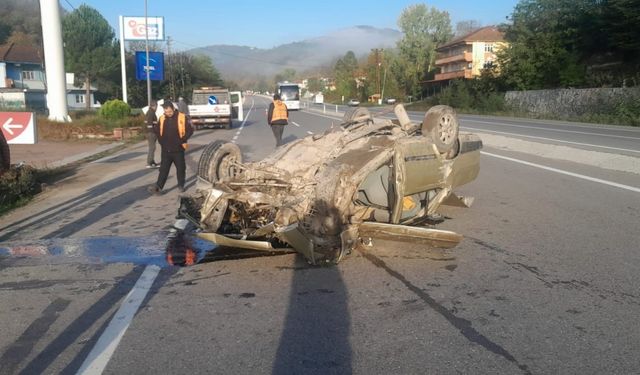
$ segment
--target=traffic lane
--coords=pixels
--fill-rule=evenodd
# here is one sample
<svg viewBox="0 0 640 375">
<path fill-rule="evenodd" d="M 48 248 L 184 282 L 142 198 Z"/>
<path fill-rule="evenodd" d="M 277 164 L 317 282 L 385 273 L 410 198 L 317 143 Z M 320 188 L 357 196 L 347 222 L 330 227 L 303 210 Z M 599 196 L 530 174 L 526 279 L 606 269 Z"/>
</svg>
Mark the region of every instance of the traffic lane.
<svg viewBox="0 0 640 375">
<path fill-rule="evenodd" d="M 112 316 L 117 306 L 136 281 L 141 272 L 141 268 L 128 264 L 79 264 L 50 261 L 44 266 L 28 259 L 2 259 L 0 264 L 0 315 L 4 323 L 0 325 L 0 373 L 6 374 L 63 373 L 75 373 L 88 351 Z"/>
<path fill-rule="evenodd" d="M 297 373 L 356 372 L 372 373 L 401 372 L 405 373 L 450 371 L 472 372 L 479 367 L 494 373 L 512 373 L 518 369 L 512 361 L 472 342 L 447 321 L 448 315 L 444 317 L 438 302 L 429 305 L 410 288 L 381 270 L 372 261 L 355 253 L 337 267 L 310 267 L 296 255 L 219 262 L 195 266 L 170 279 L 139 313 L 108 366 L 106 373 L 138 372 L 147 369 L 161 369 L 165 372 L 210 372 L 224 364 L 225 372 L 254 372 Z M 433 274 L 448 274 L 440 262 L 429 259 L 439 255 L 424 251 L 421 259 L 404 260 L 422 266 L 421 280 L 428 284 L 435 279 Z M 482 343 L 493 349 L 491 340 Z"/>
<path fill-rule="evenodd" d="M 636 229 L 640 211 L 638 194 L 522 166 L 498 159 L 483 156 L 481 173 L 476 182 L 459 189 L 460 194 L 475 196 L 476 200 L 471 209 L 446 207 L 441 211 L 450 219 L 438 227 L 463 233 L 465 240 L 451 252 L 456 259 L 453 264 L 441 265 L 450 273 L 430 284 L 417 284 L 445 299 L 444 305 L 480 327 L 487 336 L 497 338 L 517 358 L 523 359 L 533 373 L 631 373 L 640 363 L 637 357 L 639 328 L 628 325 L 640 311 L 639 281 L 636 276 L 640 261 L 637 249 L 640 237 Z M 400 249 L 390 253 L 389 265 L 412 281 L 424 278 L 424 271 L 414 263 L 401 261 L 403 255 Z"/>
</svg>

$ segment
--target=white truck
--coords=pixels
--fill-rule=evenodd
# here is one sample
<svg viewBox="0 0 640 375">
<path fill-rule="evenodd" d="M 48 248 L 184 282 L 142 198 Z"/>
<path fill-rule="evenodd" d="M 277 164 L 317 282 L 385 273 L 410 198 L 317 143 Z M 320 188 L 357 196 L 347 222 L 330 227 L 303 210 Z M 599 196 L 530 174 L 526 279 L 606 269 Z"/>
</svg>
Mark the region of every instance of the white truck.
<svg viewBox="0 0 640 375">
<path fill-rule="evenodd" d="M 229 130 L 233 125 L 233 119 L 243 120 L 242 97 L 240 92 L 230 92 L 228 89 L 220 87 L 205 87 L 198 89 L 194 89 L 192 97 L 192 102 L 189 106 L 191 121 L 196 130 L 205 127 L 211 127 L 222 126 Z"/>
</svg>

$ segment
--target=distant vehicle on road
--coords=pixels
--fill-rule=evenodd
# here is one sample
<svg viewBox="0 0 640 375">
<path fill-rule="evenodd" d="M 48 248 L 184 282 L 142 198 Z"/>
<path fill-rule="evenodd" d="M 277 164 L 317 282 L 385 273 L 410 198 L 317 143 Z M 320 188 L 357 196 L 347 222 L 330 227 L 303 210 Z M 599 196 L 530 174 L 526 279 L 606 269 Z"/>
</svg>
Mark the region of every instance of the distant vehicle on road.
<svg viewBox="0 0 640 375">
<path fill-rule="evenodd" d="M 350 99 L 347 104 L 348 106 L 355 107 L 360 105 L 360 101 L 356 99 Z"/>
<path fill-rule="evenodd" d="M 192 123 L 196 129 L 207 127 L 224 126 L 227 130 L 232 127 L 233 118 L 238 118 L 239 113 L 235 107 L 241 104 L 241 92 L 231 92 L 227 89 L 222 87 L 201 87 L 203 88 L 193 90 L 192 103 L 189 107 Z"/>
<path fill-rule="evenodd" d="M 394 98 L 387 98 L 386 100 L 385 98 L 385 103 L 388 104 L 394 104 L 396 103 L 396 99 Z"/>
<path fill-rule="evenodd" d="M 282 82 L 277 84 L 276 92 L 280 95 L 281 99 L 287 107 L 288 110 L 300 110 L 300 89 L 298 84 L 286 82 Z"/>
</svg>

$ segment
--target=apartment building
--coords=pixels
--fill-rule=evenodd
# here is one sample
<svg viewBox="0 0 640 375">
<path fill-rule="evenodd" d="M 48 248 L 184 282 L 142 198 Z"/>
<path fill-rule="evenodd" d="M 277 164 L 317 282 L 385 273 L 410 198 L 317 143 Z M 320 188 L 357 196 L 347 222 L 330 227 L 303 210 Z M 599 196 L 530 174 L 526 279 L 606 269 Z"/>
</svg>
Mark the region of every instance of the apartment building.
<svg viewBox="0 0 640 375">
<path fill-rule="evenodd" d="M 496 52 L 505 45 L 504 36 L 496 26 L 488 26 L 476 30 L 468 34 L 453 40 L 441 46 L 436 49 L 437 57 L 435 64 L 440 71 L 430 83 L 439 82 L 445 82 L 454 79 L 472 79 L 480 76 L 482 70 L 495 62 L 496 58 Z"/>
</svg>

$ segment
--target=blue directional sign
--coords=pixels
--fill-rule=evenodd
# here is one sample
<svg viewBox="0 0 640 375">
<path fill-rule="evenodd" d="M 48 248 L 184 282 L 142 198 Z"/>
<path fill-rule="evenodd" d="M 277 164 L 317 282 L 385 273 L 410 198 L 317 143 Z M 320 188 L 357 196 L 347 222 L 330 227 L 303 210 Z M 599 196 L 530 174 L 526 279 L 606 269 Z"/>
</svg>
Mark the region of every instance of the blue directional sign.
<svg viewBox="0 0 640 375">
<path fill-rule="evenodd" d="M 149 63 L 150 79 L 158 81 L 164 80 L 164 54 L 161 52 L 149 52 Z M 136 51 L 136 80 L 146 80 L 146 67 L 147 63 L 146 58 L 146 51 Z"/>
<path fill-rule="evenodd" d="M 208 101 L 209 104 L 214 105 L 218 103 L 217 99 L 216 97 L 212 95 L 213 96 L 209 96 Z"/>
</svg>

